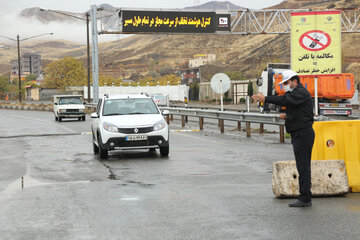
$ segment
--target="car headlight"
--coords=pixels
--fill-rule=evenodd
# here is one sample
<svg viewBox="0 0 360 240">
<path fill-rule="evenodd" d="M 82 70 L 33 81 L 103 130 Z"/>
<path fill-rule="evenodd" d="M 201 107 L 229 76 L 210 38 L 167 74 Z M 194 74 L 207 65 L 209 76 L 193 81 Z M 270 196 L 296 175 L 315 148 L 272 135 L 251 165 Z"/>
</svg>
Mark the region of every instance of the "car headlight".
<svg viewBox="0 0 360 240">
<path fill-rule="evenodd" d="M 59 112 L 61 113 L 66 112 L 66 109 L 60 109 Z"/>
<path fill-rule="evenodd" d="M 153 131 L 154 129 L 154 131 L 158 131 L 165 128 L 166 127 L 166 123 L 165 120 L 160 120 L 160 121 L 155 124 L 154 125 Z"/>
<path fill-rule="evenodd" d="M 118 132 L 118 128 L 113 124 L 105 122 L 103 123 L 103 127 L 106 131 L 113 132 Z"/>
</svg>

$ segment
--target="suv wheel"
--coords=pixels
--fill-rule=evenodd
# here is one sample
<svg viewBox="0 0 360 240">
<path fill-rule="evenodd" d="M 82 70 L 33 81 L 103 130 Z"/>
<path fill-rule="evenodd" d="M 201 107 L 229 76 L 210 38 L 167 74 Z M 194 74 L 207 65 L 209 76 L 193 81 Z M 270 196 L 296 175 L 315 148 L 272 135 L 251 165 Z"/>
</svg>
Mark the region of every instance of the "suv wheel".
<svg viewBox="0 0 360 240">
<path fill-rule="evenodd" d="M 108 150 L 103 148 L 102 146 L 102 142 L 100 134 L 98 136 L 98 146 L 100 159 L 104 159 L 108 157 Z"/>
<path fill-rule="evenodd" d="M 58 121 L 58 117 L 56 115 L 55 117 L 55 121 Z"/>
<path fill-rule="evenodd" d="M 93 150 L 94 154 L 98 154 L 99 152 L 99 148 L 93 141 Z"/>
<path fill-rule="evenodd" d="M 62 122 L 62 117 L 58 117 L 58 121 L 61 122 Z"/>
<path fill-rule="evenodd" d="M 168 156 L 169 152 L 169 146 L 165 146 L 167 147 L 160 147 L 160 155 L 164 157 Z"/>
</svg>

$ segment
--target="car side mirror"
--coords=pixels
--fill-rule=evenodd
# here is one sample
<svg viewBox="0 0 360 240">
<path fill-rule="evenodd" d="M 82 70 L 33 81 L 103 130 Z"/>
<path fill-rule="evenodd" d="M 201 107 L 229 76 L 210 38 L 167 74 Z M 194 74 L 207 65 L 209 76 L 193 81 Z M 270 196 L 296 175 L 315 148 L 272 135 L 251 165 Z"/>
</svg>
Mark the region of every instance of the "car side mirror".
<svg viewBox="0 0 360 240">
<path fill-rule="evenodd" d="M 83 101 L 83 105 L 86 105 L 88 103 L 84 102 Z"/>
<path fill-rule="evenodd" d="M 164 115 L 169 115 L 171 113 L 167 110 L 165 110 L 161 113 Z"/>
<path fill-rule="evenodd" d="M 58 105 L 58 103 L 54 103 L 54 105 Z"/>
<path fill-rule="evenodd" d="M 90 118 L 98 118 L 99 117 L 97 113 L 95 112 L 93 114 L 92 112 L 90 116 L 92 117 Z"/>
</svg>

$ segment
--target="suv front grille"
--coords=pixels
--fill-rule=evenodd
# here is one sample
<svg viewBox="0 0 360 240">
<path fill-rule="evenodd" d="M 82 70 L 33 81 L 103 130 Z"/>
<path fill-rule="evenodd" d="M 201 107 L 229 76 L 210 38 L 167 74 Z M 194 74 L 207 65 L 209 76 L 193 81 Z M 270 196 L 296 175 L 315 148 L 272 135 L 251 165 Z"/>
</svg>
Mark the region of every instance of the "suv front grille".
<svg viewBox="0 0 360 240">
<path fill-rule="evenodd" d="M 119 133 L 130 134 L 144 133 L 148 133 L 153 131 L 153 127 L 151 125 L 151 127 L 135 128 L 118 128 Z M 137 128 L 137 132 L 136 130 Z"/>
</svg>

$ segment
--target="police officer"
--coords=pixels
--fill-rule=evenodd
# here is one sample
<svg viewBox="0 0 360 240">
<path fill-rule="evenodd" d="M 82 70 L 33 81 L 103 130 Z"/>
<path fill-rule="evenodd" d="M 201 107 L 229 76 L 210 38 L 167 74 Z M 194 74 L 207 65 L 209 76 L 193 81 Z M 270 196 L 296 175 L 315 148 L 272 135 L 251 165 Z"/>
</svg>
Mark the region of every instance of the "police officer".
<svg viewBox="0 0 360 240">
<path fill-rule="evenodd" d="M 280 118 L 285 119 L 285 124 L 286 130 L 291 136 L 291 142 L 292 144 L 296 162 L 296 166 L 299 173 L 299 178 L 300 194 L 295 202 L 288 205 L 291 207 L 308 207 L 312 205 L 311 200 L 311 154 L 315 136 L 312 126 L 314 117 L 312 100 L 309 92 L 303 86 L 300 82 L 300 79 L 295 71 L 287 70 L 282 73 L 283 80 L 278 85 L 282 84 L 286 92 L 285 95 L 279 96 L 268 96 L 266 97 L 260 93 L 253 96 L 253 99 L 260 102 L 271 103 L 281 106 L 286 106 L 286 114 L 280 114 Z"/>
</svg>

